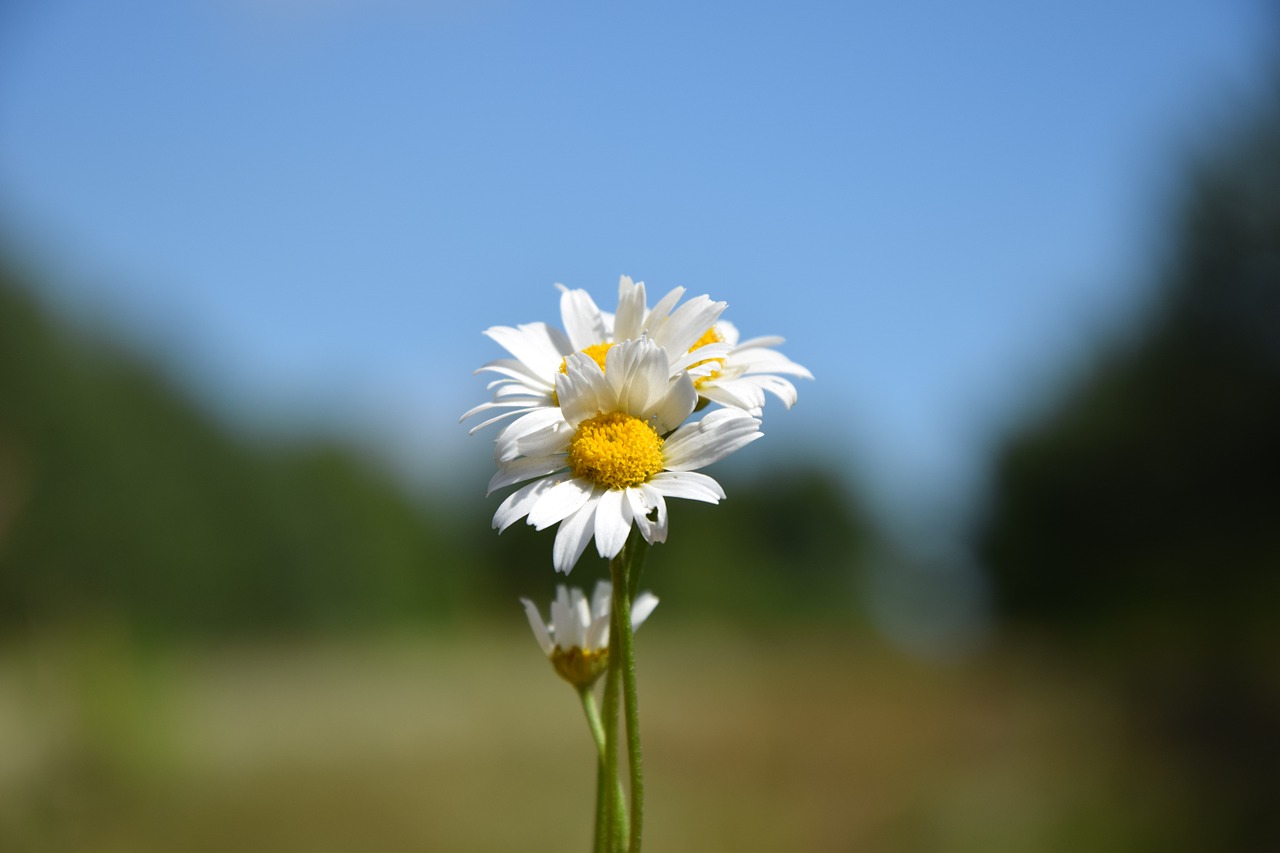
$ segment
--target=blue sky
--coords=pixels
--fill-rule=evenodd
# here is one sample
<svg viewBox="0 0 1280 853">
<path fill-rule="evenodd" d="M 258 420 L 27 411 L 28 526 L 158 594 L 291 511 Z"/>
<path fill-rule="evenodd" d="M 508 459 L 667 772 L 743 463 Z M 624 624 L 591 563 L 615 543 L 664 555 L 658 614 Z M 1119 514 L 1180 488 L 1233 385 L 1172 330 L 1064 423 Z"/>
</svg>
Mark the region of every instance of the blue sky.
<svg viewBox="0 0 1280 853">
<path fill-rule="evenodd" d="M 489 325 L 556 319 L 555 281 L 588 289 L 607 307 L 624 272 L 660 293 L 677 284 L 730 302 L 728 316 L 748 335 L 783 334 L 788 355 L 815 371 L 794 411 L 766 410 L 765 439 L 744 452 L 761 464 L 785 459 L 796 446 L 846 468 L 892 509 L 964 501 L 1000 428 L 1139 306 L 1181 164 L 1260 90 L 1274 24 L 1260 0 L 1067 3 L 576 3 L 253 0 L 66 2 L 10 4 L 0 14 L 0 234 L 57 274 L 54 298 L 83 319 L 114 324 L 237 421 L 272 428 L 321 420 L 385 445 L 411 479 L 453 477 L 461 460 L 483 467 L 489 438 L 467 438 L 456 417 L 485 394 L 471 369 L 501 353 L 479 332 Z"/>
</svg>

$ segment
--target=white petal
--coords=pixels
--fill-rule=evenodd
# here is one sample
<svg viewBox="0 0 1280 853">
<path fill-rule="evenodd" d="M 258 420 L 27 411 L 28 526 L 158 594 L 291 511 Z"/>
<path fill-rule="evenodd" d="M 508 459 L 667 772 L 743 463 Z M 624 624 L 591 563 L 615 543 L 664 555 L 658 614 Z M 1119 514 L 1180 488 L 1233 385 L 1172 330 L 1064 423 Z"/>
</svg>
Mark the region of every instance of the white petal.
<svg viewBox="0 0 1280 853">
<path fill-rule="evenodd" d="M 771 375 L 760 375 L 758 376 L 748 376 L 738 381 L 752 383 L 763 390 L 773 394 L 789 409 L 798 401 L 798 393 L 793 383 L 779 376 Z"/>
<path fill-rule="evenodd" d="M 592 536 L 594 531 L 595 501 L 590 501 L 577 512 L 560 523 L 553 547 L 553 563 L 556 570 L 568 574 L 581 556 Z"/>
<path fill-rule="evenodd" d="M 804 378 L 813 379 L 812 373 L 806 368 L 792 361 L 781 353 L 771 349 L 753 349 L 747 350 L 739 349 L 734 351 L 730 359 L 730 363 L 743 366 L 746 374 L 773 373 L 800 376 Z"/>
<path fill-rule="evenodd" d="M 736 326 L 730 321 L 723 319 L 718 319 L 715 325 L 716 331 L 725 342 L 734 347 L 739 347 L 740 333 Z"/>
<path fill-rule="evenodd" d="M 572 599 L 572 635 L 569 640 L 569 644 L 581 648 L 587 648 L 587 629 L 591 622 L 590 607 L 579 589 L 575 588 L 571 591 Z"/>
<path fill-rule="evenodd" d="M 648 484 L 665 496 L 691 499 L 714 504 L 725 497 L 723 490 L 713 478 L 697 472 L 661 472 L 650 480 Z"/>
<path fill-rule="evenodd" d="M 528 621 L 536 639 L 546 655 L 550 656 L 554 650 L 554 646 L 545 624 L 536 606 L 528 598 L 521 598 L 520 600 L 524 607 Z"/>
<path fill-rule="evenodd" d="M 670 351 L 683 353 L 693 346 L 706 331 L 713 326 L 728 304 L 723 302 L 714 302 L 706 295 L 696 297 L 683 305 L 672 314 L 667 323 L 653 333 L 654 339 Z"/>
<path fill-rule="evenodd" d="M 689 471 L 707 466 L 762 436 L 759 431 L 760 421 L 745 412 L 735 409 L 719 409 L 705 414 L 699 422 L 682 426 L 666 442 L 663 448 L 664 467 L 673 471 Z"/>
<path fill-rule="evenodd" d="M 475 407 L 460 417 L 460 422 L 482 412 L 498 409 L 506 410 L 499 415 L 469 429 L 468 434 L 473 434 L 491 424 L 501 420 L 530 412 L 535 408 L 526 401 L 505 401 L 499 402 L 491 401 Z"/>
<path fill-rule="evenodd" d="M 656 518 L 651 529 L 651 535 L 645 534 L 646 541 L 652 544 L 665 542 L 669 531 L 668 509 L 663 494 L 657 489 L 646 483 L 640 487 L 644 494 L 646 504 L 655 508 L 657 512 Z"/>
<path fill-rule="evenodd" d="M 563 416 L 567 422 L 576 428 L 581 421 L 594 416 L 601 411 L 612 410 L 616 402 L 616 395 L 609 385 L 604 374 L 594 360 L 585 354 L 575 353 L 567 358 L 565 373 L 557 375 L 557 390 Z"/>
<path fill-rule="evenodd" d="M 745 383 L 737 380 L 716 379 L 702 385 L 698 392 L 708 399 L 726 406 L 742 410 L 751 415 L 759 417 L 766 400 L 761 389 L 752 383 Z"/>
<path fill-rule="evenodd" d="M 614 346 L 608 353 L 605 376 L 614 392 L 617 410 L 643 418 L 647 417 L 655 406 L 661 401 L 668 388 L 670 371 L 666 351 L 649 340 L 643 338 Z"/>
<path fill-rule="evenodd" d="M 575 644 L 574 615 L 568 589 L 560 584 L 557 588 L 557 595 L 550 605 L 551 625 L 551 632 L 555 644 L 566 650 Z"/>
<path fill-rule="evenodd" d="M 704 361 L 724 359 L 734 351 L 728 343 L 714 343 L 704 345 L 686 353 L 673 361 L 671 367 L 673 371 L 684 370 L 697 363 Z M 710 365 L 708 369 L 714 369 L 715 365 Z"/>
<path fill-rule="evenodd" d="M 598 552 L 602 558 L 611 559 L 621 551 L 631 530 L 631 512 L 623 490 L 609 489 L 603 491 L 596 506 L 595 529 L 595 539 Z"/>
<path fill-rule="evenodd" d="M 585 290 L 577 289 L 571 290 L 565 289 L 561 295 L 561 308 L 562 320 L 570 342 L 574 351 L 579 351 L 606 340 L 607 332 L 601 312 L 589 294 Z"/>
<path fill-rule="evenodd" d="M 592 604 L 593 621 L 587 631 L 585 648 L 596 649 L 606 647 L 608 643 L 612 587 L 609 581 L 599 580 L 596 585 L 593 593 Z"/>
<path fill-rule="evenodd" d="M 572 349 L 567 338 L 557 330 L 550 328 L 544 323 L 531 323 L 516 327 L 494 326 L 483 333 L 495 341 L 528 367 L 535 375 L 549 377 L 558 369 L 561 361 Z"/>
<path fill-rule="evenodd" d="M 644 328 L 651 336 L 666 323 L 672 310 L 686 291 L 684 287 L 676 287 L 663 296 L 655 306 L 647 313 L 644 324 Z"/>
<path fill-rule="evenodd" d="M 650 511 L 654 508 L 648 499 L 642 485 L 641 487 L 626 489 L 624 493 L 631 510 L 632 518 L 646 541 L 652 542 L 655 524 L 648 517 Z"/>
<path fill-rule="evenodd" d="M 653 419 L 651 423 L 660 435 L 665 435 L 680 426 L 696 407 L 698 396 L 693 381 L 687 373 L 682 373 L 668 385 L 665 396 L 659 401 L 652 414 Z"/>
<path fill-rule="evenodd" d="M 565 456 L 561 454 L 547 457 L 519 457 L 503 463 L 491 479 L 486 494 L 491 494 L 498 489 L 536 477 L 544 476 L 566 467 Z"/>
<path fill-rule="evenodd" d="M 520 449 L 520 441 L 526 437 L 563 423 L 563 418 L 558 409 L 554 407 L 541 407 L 525 412 L 513 422 L 505 427 L 495 440 L 494 459 L 500 464 L 521 455 L 549 455 L 551 451 L 540 454 L 525 452 Z M 557 450 L 567 450 L 567 438 L 565 446 Z"/>
<path fill-rule="evenodd" d="M 618 341 L 638 338 L 643 330 L 646 296 L 643 282 L 634 285 L 630 277 L 624 275 L 620 277 L 618 304 L 613 330 L 613 340 Z"/>
<path fill-rule="evenodd" d="M 607 613 L 594 619 L 587 630 L 583 648 L 593 650 L 607 647 L 609 638 L 610 617 Z"/>
<path fill-rule="evenodd" d="M 536 529 L 541 530 L 559 522 L 580 509 L 590 499 L 592 492 L 592 486 L 580 480 L 570 478 L 559 483 L 542 494 L 539 501 L 528 513 L 528 523 Z"/>
<path fill-rule="evenodd" d="M 762 348 L 771 348 L 785 343 L 785 338 L 778 336 L 760 336 L 742 342 L 736 345 L 738 349 L 743 350 Z"/>
<path fill-rule="evenodd" d="M 611 601 L 612 589 L 610 581 L 604 580 L 599 580 L 594 588 L 592 600 L 592 612 L 597 617 L 609 615 L 609 609 L 611 605 Z"/>
<path fill-rule="evenodd" d="M 533 456 L 547 456 L 559 453 L 567 453 L 574 431 L 562 418 L 558 418 L 548 426 L 521 437 L 514 443 L 516 455 Z"/>
<path fill-rule="evenodd" d="M 638 595 L 631 605 L 631 620 L 633 632 L 643 624 L 659 603 L 659 598 L 648 592 L 643 592 Z"/>
<path fill-rule="evenodd" d="M 512 379 L 531 389 L 538 389 L 549 393 L 553 388 L 550 375 L 536 373 L 527 365 L 517 359 L 499 359 L 487 363 L 474 371 L 475 375 L 487 371 Z"/>
<path fill-rule="evenodd" d="M 500 505 L 493 518 L 493 527 L 501 533 L 517 520 L 526 516 L 539 500 L 544 492 L 556 485 L 557 481 L 551 478 L 536 481 L 526 485 L 509 495 Z"/>
</svg>

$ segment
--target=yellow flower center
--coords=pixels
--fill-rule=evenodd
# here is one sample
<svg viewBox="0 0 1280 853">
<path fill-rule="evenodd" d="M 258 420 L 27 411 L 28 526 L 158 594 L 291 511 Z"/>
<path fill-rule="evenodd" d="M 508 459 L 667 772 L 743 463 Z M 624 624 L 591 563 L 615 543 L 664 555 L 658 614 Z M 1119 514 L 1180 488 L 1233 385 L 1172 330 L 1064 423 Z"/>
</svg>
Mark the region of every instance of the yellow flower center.
<svg viewBox="0 0 1280 853">
<path fill-rule="evenodd" d="M 574 686 L 587 687 L 596 682 L 607 666 L 608 660 L 608 647 L 588 651 L 575 646 L 566 650 L 557 645 L 553 650 L 550 659 L 557 674 Z"/>
<path fill-rule="evenodd" d="M 662 448 L 664 441 L 648 423 L 627 413 L 610 412 L 582 421 L 570 443 L 567 462 L 574 476 L 611 489 L 623 489 L 647 482 L 652 476 L 663 470 Z"/>
<path fill-rule="evenodd" d="M 705 345 L 724 342 L 725 338 L 713 326 L 708 329 L 693 345 L 689 350 L 690 353 Z M 714 369 L 708 374 L 694 379 L 695 388 L 700 389 L 707 383 L 720 375 L 720 369 Z M 711 363 L 723 366 L 723 359 L 707 359 L 691 365 L 689 369 Z"/>
</svg>

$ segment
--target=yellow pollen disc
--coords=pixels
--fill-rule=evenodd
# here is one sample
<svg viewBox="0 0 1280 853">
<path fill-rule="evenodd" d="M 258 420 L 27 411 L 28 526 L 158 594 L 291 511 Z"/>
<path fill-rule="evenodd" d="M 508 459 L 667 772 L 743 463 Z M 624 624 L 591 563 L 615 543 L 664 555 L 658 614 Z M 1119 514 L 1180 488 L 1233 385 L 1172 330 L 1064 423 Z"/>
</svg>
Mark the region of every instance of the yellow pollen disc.
<svg viewBox="0 0 1280 853">
<path fill-rule="evenodd" d="M 615 345 L 609 342 L 604 342 L 591 345 L 580 351 L 591 357 L 598 365 L 603 373 L 605 370 L 607 352 Z M 562 360 L 559 373 L 567 373 L 567 358 Z"/>
<path fill-rule="evenodd" d="M 582 421 L 570 443 L 567 462 L 574 475 L 610 489 L 623 489 L 647 482 L 652 476 L 663 470 L 662 439 L 650 425 L 636 417 L 622 413 L 610 412 Z"/>
<path fill-rule="evenodd" d="M 689 353 L 705 345 L 716 343 L 721 343 L 726 340 L 713 326 L 707 329 L 703 334 L 690 348 Z"/>
<path fill-rule="evenodd" d="M 705 345 L 724 342 L 725 338 L 712 326 L 697 340 L 689 350 L 691 353 Z M 700 389 L 708 382 L 719 376 L 720 371 L 713 369 L 710 374 L 696 378 L 694 382 L 695 388 Z M 691 365 L 689 369 L 710 363 L 723 365 L 723 359 L 708 359 Z"/>
<path fill-rule="evenodd" d="M 565 680 L 577 687 L 587 687 L 595 683 L 608 665 L 608 648 L 585 650 L 575 646 L 566 650 L 557 645 L 553 650 L 550 659 L 555 671 Z"/>
</svg>

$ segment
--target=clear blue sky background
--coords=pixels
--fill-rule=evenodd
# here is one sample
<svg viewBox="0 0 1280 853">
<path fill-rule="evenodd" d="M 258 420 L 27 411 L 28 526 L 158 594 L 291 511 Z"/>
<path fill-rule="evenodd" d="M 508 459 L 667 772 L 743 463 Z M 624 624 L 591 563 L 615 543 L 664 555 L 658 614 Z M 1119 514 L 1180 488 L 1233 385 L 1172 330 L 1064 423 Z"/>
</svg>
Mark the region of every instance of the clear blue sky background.
<svg viewBox="0 0 1280 853">
<path fill-rule="evenodd" d="M 556 318 L 555 281 L 587 289 L 611 306 L 619 274 L 722 298 L 745 334 L 784 334 L 787 353 L 816 373 L 794 411 L 767 410 L 764 440 L 740 454 L 774 463 L 800 445 L 855 472 L 890 509 L 960 500 L 980 479 L 985 452 L 1003 424 L 1139 306 L 1180 164 L 1258 92 L 1274 30 L 1262 0 L 1035 3 L 779 3 L 244 0 L 81 2 L 9 2 L 0 12 L 0 228 L 8 241 L 58 274 L 54 298 L 85 319 L 115 324 L 235 420 L 258 426 L 326 421 L 385 444 L 412 479 L 450 476 L 460 459 L 484 468 L 489 437 L 467 439 L 456 416 L 485 395 L 473 368 L 500 353 L 479 331 L 490 325 Z"/>
</svg>

